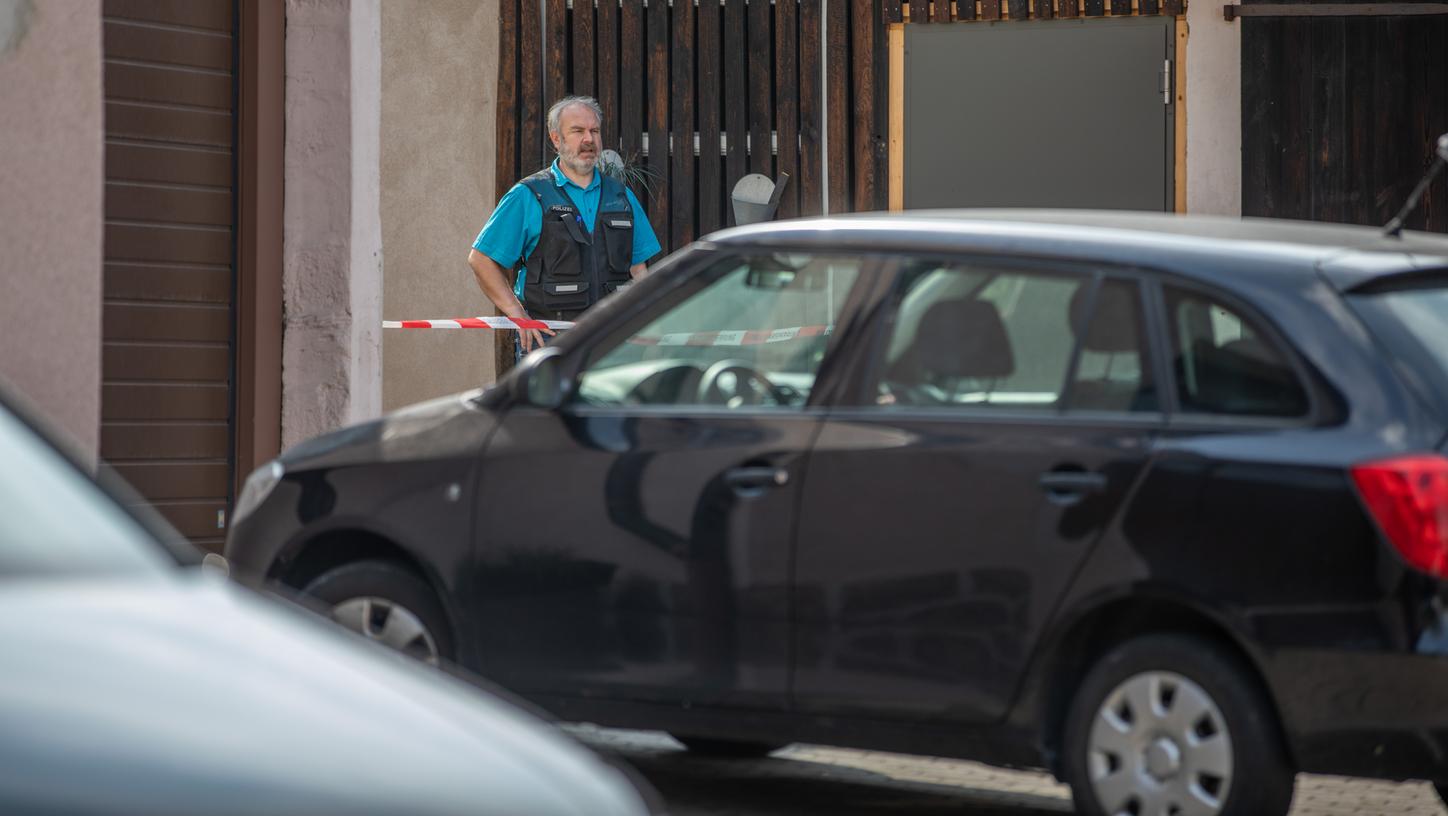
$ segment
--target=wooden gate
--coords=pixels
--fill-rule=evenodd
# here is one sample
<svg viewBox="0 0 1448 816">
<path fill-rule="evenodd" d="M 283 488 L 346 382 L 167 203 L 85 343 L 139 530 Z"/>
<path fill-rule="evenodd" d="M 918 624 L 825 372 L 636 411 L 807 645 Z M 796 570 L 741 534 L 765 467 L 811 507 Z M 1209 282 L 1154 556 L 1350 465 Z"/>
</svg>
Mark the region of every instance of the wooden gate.
<svg viewBox="0 0 1448 816">
<path fill-rule="evenodd" d="M 1448 18 L 1441 16 L 1242 18 L 1242 171 L 1244 215 L 1383 225 L 1395 214 L 1431 161 L 1436 137 L 1448 130 Z M 1409 228 L 1448 232 L 1448 184 L 1440 179 L 1428 192 L 1419 211 L 1406 223 Z"/>
</svg>

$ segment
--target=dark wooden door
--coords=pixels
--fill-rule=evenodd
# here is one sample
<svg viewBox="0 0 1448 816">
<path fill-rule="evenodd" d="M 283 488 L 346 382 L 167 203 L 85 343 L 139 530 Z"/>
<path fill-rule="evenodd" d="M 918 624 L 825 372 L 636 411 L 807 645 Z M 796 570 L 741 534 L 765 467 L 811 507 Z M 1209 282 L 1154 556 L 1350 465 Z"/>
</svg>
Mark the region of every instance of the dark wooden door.
<svg viewBox="0 0 1448 816">
<path fill-rule="evenodd" d="M 105 0 L 103 7 L 106 150 L 101 455 L 186 536 L 206 548 L 219 550 L 224 532 L 222 517 L 232 490 L 233 320 L 235 203 L 235 11 L 231 0 L 180 2 Z"/>
</svg>

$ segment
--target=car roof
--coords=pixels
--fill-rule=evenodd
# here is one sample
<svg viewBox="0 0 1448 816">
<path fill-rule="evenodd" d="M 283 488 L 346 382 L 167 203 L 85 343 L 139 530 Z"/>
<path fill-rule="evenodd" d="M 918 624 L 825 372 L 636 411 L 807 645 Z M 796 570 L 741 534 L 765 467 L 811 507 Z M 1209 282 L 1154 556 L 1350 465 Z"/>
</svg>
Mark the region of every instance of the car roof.
<svg viewBox="0 0 1448 816">
<path fill-rule="evenodd" d="M 723 245 L 783 242 L 824 243 L 849 249 L 919 250 L 968 249 L 1065 255 L 1085 254 L 1098 259 L 1150 265 L 1190 256 L 1278 261 L 1279 269 L 1308 275 L 1320 270 L 1333 284 L 1344 290 L 1382 276 L 1448 267 L 1448 236 L 1406 230 L 1398 237 L 1386 237 L 1380 228 L 1287 220 L 1122 211 L 1002 209 L 993 211 L 966 209 L 854 214 L 773 222 L 730 229 L 706 237 L 706 241 Z M 1235 264 L 1212 269 L 1212 278 L 1232 277 Z"/>
</svg>

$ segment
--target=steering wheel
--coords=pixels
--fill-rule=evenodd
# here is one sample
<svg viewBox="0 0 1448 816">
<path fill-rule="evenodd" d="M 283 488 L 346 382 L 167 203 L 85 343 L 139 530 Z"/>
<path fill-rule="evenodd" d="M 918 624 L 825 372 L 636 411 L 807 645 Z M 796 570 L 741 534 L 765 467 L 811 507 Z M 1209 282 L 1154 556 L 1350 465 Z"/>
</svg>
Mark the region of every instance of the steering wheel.
<svg viewBox="0 0 1448 816">
<path fill-rule="evenodd" d="M 701 404 L 719 404 L 731 406 L 745 405 L 778 404 L 775 386 L 765 376 L 741 360 L 725 359 L 711 364 L 700 377 L 696 401 Z"/>
</svg>

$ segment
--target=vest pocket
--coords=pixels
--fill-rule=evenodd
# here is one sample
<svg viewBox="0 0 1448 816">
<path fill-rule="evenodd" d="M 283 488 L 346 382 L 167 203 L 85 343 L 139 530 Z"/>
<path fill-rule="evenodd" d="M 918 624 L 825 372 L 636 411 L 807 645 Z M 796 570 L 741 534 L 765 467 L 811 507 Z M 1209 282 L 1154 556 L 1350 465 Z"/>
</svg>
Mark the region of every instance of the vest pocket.
<svg viewBox="0 0 1448 816">
<path fill-rule="evenodd" d="M 589 297 L 589 283 L 581 279 L 570 281 L 546 281 L 541 285 L 544 295 L 544 302 L 548 309 L 564 311 L 583 309 L 588 305 Z"/>
<path fill-rule="evenodd" d="M 632 212 L 624 214 L 601 212 L 598 216 L 605 242 L 609 269 L 608 277 L 615 278 L 622 276 L 626 278 L 631 264 L 633 237 L 633 221 Z"/>
</svg>

